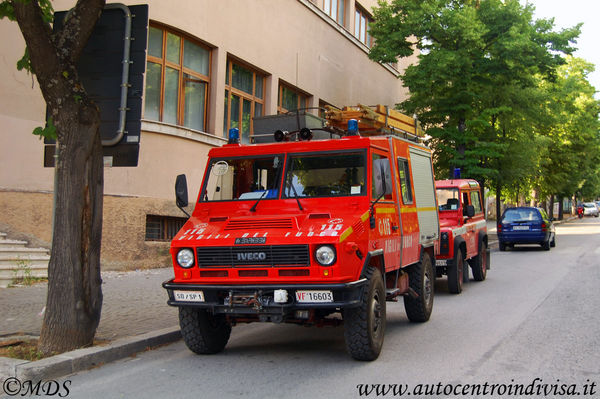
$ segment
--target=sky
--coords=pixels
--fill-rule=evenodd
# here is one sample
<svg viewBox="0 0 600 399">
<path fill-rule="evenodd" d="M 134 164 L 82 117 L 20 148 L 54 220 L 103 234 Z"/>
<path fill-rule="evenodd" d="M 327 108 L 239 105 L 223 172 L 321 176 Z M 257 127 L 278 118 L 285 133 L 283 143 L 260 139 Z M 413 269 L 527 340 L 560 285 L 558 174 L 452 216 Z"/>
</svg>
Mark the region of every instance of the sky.
<svg viewBox="0 0 600 399">
<path fill-rule="evenodd" d="M 534 19 L 547 18 L 554 18 L 555 26 L 556 31 L 573 26 L 579 23 L 583 23 L 582 30 L 576 45 L 578 50 L 574 55 L 594 64 L 596 69 L 593 73 L 588 76 L 588 80 L 597 91 L 595 98 L 600 100 L 600 65 L 600 47 L 598 39 L 600 38 L 600 23 L 597 18 L 600 17 L 600 0 L 521 0 L 523 5 L 526 1 L 535 6 Z"/>
</svg>

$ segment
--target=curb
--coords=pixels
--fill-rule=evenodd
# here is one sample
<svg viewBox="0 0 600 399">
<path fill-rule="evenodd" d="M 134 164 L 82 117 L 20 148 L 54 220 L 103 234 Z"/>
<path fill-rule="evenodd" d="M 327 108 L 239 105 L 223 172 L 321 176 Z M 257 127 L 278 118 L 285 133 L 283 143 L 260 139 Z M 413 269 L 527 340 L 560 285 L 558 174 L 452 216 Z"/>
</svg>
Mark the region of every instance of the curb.
<svg viewBox="0 0 600 399">
<path fill-rule="evenodd" d="M 37 381 L 62 377 L 77 372 L 82 371 L 130 356 L 156 346 L 175 342 L 181 338 L 179 325 L 131 337 L 122 338 L 105 345 L 79 349 L 36 361 L 30 361 L 0 357 L 0 381 L 11 377 L 15 377 L 22 381 L 28 380 Z"/>
</svg>

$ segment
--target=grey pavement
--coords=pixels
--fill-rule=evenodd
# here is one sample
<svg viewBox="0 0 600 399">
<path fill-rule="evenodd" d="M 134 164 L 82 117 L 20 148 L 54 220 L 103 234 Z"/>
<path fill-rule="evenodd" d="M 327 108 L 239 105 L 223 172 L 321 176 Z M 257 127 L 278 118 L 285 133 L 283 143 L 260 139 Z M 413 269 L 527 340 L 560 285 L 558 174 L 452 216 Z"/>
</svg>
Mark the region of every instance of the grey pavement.
<svg viewBox="0 0 600 399">
<path fill-rule="evenodd" d="M 126 272 L 102 272 L 103 303 L 101 319 L 97 331 L 96 338 L 100 340 L 114 340 L 138 335 L 161 329 L 178 325 L 177 309 L 167 305 L 167 294 L 160 283 L 173 277 L 172 268 L 163 268 Z M 29 286 L 0 289 L 0 336 L 16 333 L 23 333 L 36 336 L 40 334 L 47 291 L 47 283 L 41 283 Z"/>
</svg>

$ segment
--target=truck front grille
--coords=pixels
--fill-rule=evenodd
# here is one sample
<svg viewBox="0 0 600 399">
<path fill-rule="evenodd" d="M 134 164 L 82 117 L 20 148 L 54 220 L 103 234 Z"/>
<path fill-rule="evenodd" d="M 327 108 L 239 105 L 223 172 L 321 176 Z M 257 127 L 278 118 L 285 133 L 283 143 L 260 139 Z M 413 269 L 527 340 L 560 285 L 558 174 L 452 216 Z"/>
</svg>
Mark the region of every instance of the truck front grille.
<svg viewBox="0 0 600 399">
<path fill-rule="evenodd" d="M 212 267 L 241 267 L 256 266 L 287 267 L 310 266 L 310 257 L 308 245 L 283 245 L 281 246 L 247 246 L 225 247 L 200 247 L 196 248 L 197 256 L 197 263 L 199 268 Z"/>
</svg>

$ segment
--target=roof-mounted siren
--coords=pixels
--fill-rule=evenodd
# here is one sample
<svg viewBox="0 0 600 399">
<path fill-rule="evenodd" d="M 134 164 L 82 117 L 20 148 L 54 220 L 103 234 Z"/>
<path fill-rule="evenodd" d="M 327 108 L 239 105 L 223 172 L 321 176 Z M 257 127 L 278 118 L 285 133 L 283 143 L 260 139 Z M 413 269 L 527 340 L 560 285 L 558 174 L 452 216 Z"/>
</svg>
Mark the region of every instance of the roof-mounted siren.
<svg viewBox="0 0 600 399">
<path fill-rule="evenodd" d="M 305 127 L 297 131 L 290 132 L 282 130 L 278 130 L 274 132 L 274 139 L 276 142 L 289 141 L 290 135 L 296 134 L 299 140 L 303 141 L 307 141 L 312 139 L 313 135 L 312 131 L 308 128 Z"/>
<path fill-rule="evenodd" d="M 350 136 L 357 136 L 359 135 L 358 122 L 356 119 L 350 119 L 349 121 L 348 119 L 347 130 L 347 135 Z"/>
<path fill-rule="evenodd" d="M 239 129 L 237 128 L 232 128 L 229 130 L 228 139 L 228 144 L 239 144 Z"/>
<path fill-rule="evenodd" d="M 287 131 L 278 130 L 274 132 L 274 139 L 276 142 L 287 141 L 289 140 L 288 133 Z"/>
<path fill-rule="evenodd" d="M 300 130 L 298 134 L 301 141 L 302 140 L 307 141 L 312 139 L 313 135 L 312 131 L 308 128 L 305 127 L 301 129 Z"/>
</svg>

